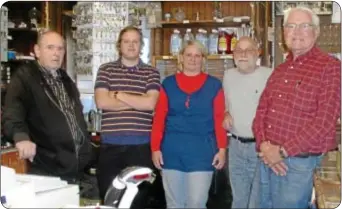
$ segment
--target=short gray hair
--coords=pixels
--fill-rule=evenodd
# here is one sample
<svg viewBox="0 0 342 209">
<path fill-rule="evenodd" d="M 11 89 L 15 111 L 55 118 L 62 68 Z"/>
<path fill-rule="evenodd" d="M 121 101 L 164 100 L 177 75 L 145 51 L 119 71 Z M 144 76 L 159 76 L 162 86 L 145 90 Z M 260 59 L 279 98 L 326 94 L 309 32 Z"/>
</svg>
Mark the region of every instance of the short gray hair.
<svg viewBox="0 0 342 209">
<path fill-rule="evenodd" d="M 297 6 L 299 7 L 290 8 L 284 11 L 284 25 L 288 23 L 287 22 L 288 18 L 293 11 L 302 11 L 307 13 L 311 16 L 312 22 L 312 24 L 318 28 L 319 30 L 320 20 L 317 14 L 316 14 L 309 8 L 301 6 Z"/>
<path fill-rule="evenodd" d="M 59 33 L 57 31 L 48 29 L 42 29 L 38 31 L 37 41 L 36 44 L 40 46 L 42 41 L 45 36 L 52 34 L 54 34 L 60 37 L 63 41 L 63 44 L 65 47 L 66 43 L 64 37 Z"/>
</svg>

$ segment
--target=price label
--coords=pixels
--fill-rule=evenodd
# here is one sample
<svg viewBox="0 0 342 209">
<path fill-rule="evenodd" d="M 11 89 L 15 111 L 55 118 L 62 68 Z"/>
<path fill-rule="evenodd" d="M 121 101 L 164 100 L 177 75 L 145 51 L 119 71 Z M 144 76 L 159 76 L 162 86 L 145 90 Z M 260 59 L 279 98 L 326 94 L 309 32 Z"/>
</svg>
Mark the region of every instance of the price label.
<svg viewBox="0 0 342 209">
<path fill-rule="evenodd" d="M 186 24 L 190 22 L 189 20 L 183 20 L 183 24 Z"/>
</svg>

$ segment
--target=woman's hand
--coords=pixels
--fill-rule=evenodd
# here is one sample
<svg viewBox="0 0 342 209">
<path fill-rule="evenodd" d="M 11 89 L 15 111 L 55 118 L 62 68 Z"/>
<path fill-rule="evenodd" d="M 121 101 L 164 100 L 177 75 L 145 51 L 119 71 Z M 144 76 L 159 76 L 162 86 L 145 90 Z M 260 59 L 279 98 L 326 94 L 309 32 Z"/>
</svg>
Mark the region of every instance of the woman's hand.
<svg viewBox="0 0 342 209">
<path fill-rule="evenodd" d="M 214 157 L 212 165 L 217 169 L 222 169 L 224 166 L 226 159 L 226 149 L 222 149 L 222 147 L 219 151 Z"/>
<path fill-rule="evenodd" d="M 162 169 L 163 161 L 162 152 L 160 151 L 155 151 L 153 152 L 152 153 L 152 160 L 155 167 L 160 170 Z"/>
</svg>

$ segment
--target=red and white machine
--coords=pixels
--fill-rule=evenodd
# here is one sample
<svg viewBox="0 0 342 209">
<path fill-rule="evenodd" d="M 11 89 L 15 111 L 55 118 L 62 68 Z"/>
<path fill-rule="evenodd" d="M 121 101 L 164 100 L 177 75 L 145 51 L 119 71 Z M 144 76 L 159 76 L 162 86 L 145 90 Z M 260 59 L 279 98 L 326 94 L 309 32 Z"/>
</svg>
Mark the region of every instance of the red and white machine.
<svg viewBox="0 0 342 209">
<path fill-rule="evenodd" d="M 120 172 L 120 173 L 113 181 L 111 185 L 108 189 L 104 201 L 104 205 L 116 208 L 131 208 L 132 203 L 139 194 L 139 186 L 144 182 L 153 183 L 156 177 L 151 168 L 143 167 L 128 167 Z"/>
</svg>

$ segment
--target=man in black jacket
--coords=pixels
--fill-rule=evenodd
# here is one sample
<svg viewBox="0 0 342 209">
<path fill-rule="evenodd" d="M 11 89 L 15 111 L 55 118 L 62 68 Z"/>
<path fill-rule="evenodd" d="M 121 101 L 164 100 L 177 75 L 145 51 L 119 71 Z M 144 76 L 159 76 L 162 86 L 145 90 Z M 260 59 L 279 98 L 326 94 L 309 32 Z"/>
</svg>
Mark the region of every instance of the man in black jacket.
<svg viewBox="0 0 342 209">
<path fill-rule="evenodd" d="M 21 159 L 27 159 L 31 162 L 29 166 L 29 173 L 42 175 L 57 176 L 71 183 L 76 183 L 91 158 L 91 150 L 90 137 L 87 131 L 87 127 L 82 112 L 82 105 L 79 98 L 79 93 L 75 84 L 67 74 L 61 67 L 65 52 L 65 44 L 63 38 L 58 33 L 51 31 L 42 33 L 33 49 L 38 60 L 27 64 L 26 64 L 17 69 L 12 78 L 6 94 L 3 121 L 4 119 L 4 129 L 5 135 L 13 140 L 18 151 Z"/>
</svg>

